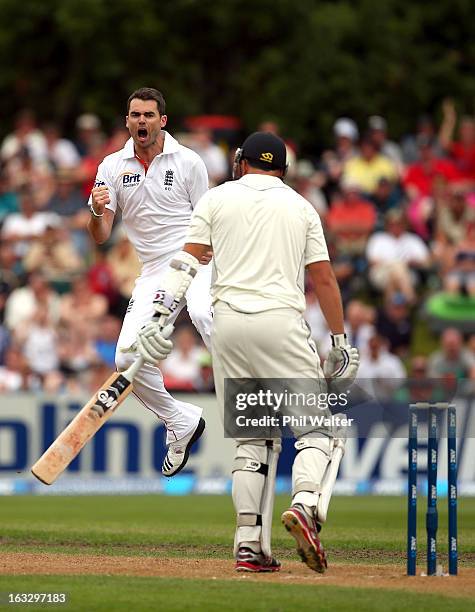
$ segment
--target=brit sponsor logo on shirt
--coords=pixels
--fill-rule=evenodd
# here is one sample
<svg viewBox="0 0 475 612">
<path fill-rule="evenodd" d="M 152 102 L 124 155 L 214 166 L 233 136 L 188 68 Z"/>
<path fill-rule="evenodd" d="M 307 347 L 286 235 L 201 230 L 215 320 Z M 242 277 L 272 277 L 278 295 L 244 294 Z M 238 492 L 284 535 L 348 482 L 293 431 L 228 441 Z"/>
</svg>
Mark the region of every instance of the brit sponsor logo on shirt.
<svg viewBox="0 0 475 612">
<path fill-rule="evenodd" d="M 171 190 L 173 184 L 174 176 L 174 171 L 169 169 L 170 170 L 166 170 L 164 182 L 165 190 Z"/>
<path fill-rule="evenodd" d="M 140 182 L 141 177 L 140 173 L 136 173 L 128 171 L 127 171 L 123 173 L 122 174 L 122 185 L 124 188 L 133 187 L 137 186 Z"/>
</svg>

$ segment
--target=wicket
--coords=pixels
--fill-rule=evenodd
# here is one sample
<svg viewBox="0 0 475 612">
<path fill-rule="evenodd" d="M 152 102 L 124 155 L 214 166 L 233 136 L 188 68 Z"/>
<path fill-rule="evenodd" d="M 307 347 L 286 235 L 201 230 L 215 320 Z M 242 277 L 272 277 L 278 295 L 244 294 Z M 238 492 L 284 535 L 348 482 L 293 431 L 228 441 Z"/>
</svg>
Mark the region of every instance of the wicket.
<svg viewBox="0 0 475 612">
<path fill-rule="evenodd" d="M 450 575 L 456 575 L 458 558 L 457 541 L 457 470 L 456 447 L 456 410 L 454 405 L 446 402 L 431 403 L 420 402 L 409 405 L 408 460 L 408 521 L 407 544 L 407 575 L 416 575 L 417 547 L 417 471 L 418 463 L 417 459 L 418 445 L 418 410 L 428 409 L 428 442 L 427 455 L 428 487 L 426 520 L 427 542 L 427 575 L 435 575 L 437 571 L 437 547 L 436 543 L 438 525 L 437 496 L 438 431 L 437 416 L 437 410 L 447 410 L 447 433 L 448 473 L 447 477 L 448 491 L 448 562 Z"/>
</svg>

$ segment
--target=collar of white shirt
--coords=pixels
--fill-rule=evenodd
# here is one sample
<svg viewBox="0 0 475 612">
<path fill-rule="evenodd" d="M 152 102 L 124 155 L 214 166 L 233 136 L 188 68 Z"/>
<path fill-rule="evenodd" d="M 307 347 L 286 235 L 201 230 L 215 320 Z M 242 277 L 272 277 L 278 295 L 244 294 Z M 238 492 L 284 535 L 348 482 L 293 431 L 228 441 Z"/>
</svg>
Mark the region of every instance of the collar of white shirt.
<svg viewBox="0 0 475 612">
<path fill-rule="evenodd" d="M 274 176 L 262 174 L 246 174 L 238 180 L 238 182 L 254 189 L 260 190 L 264 190 L 274 188 L 281 188 L 286 186 L 280 178 Z"/>
<path fill-rule="evenodd" d="M 178 151 L 180 146 L 177 140 L 166 131 L 162 130 L 165 136 L 163 151 L 163 154 L 167 154 L 174 153 Z M 130 159 L 135 157 L 135 153 L 133 140 L 131 137 L 126 143 L 123 149 L 123 159 Z"/>
</svg>

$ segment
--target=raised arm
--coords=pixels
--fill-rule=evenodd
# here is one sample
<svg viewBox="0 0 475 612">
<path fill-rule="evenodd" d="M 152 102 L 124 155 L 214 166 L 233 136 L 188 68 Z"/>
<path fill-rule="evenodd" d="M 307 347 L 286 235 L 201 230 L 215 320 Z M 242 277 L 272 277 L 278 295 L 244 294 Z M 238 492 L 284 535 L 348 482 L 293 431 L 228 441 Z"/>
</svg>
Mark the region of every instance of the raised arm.
<svg viewBox="0 0 475 612">
<path fill-rule="evenodd" d="M 449 99 L 445 99 L 442 104 L 443 120 L 439 132 L 439 141 L 444 150 L 448 150 L 452 144 L 454 131 L 457 118 L 456 112 L 453 100 Z"/>
</svg>

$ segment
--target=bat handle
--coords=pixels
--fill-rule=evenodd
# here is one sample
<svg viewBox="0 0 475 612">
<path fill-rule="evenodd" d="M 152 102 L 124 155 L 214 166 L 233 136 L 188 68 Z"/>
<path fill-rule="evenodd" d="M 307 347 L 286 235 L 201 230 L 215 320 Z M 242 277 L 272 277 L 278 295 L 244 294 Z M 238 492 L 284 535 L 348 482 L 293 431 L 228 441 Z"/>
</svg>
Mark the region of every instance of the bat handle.
<svg viewBox="0 0 475 612">
<path fill-rule="evenodd" d="M 122 376 L 124 376 L 129 382 L 133 382 L 133 380 L 138 372 L 142 367 L 144 364 L 144 360 L 141 356 L 136 359 L 128 369 L 122 372 Z"/>
<path fill-rule="evenodd" d="M 161 315 L 156 314 L 152 317 L 152 321 L 158 321 L 159 324 L 161 329 L 163 330 L 163 329 L 166 325 L 168 319 L 168 315 L 161 314 Z"/>
<path fill-rule="evenodd" d="M 129 368 L 121 373 L 125 378 L 131 382 L 132 382 L 138 372 L 144 364 L 144 359 L 140 356 L 135 360 Z M 165 326 L 168 318 L 167 315 L 161 315 L 158 317 L 154 315 L 153 320 L 157 320 L 162 330 Z"/>
</svg>

